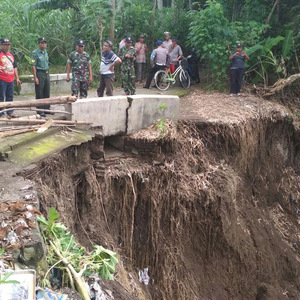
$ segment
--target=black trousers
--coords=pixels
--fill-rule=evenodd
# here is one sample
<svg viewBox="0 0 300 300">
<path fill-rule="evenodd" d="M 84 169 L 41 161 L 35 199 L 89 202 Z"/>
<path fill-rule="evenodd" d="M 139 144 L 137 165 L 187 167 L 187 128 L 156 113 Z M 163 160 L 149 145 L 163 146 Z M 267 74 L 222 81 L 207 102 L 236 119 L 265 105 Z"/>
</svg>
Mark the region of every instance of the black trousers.
<svg viewBox="0 0 300 300">
<path fill-rule="evenodd" d="M 50 96 L 50 79 L 49 72 L 45 72 L 37 70 L 36 73 L 37 77 L 39 81 L 39 85 L 35 85 L 35 87 L 36 99 L 40 99 L 49 98 Z M 50 105 L 45 105 L 47 106 L 40 106 L 37 108 L 44 109 L 50 109 Z M 41 114 L 44 112 L 39 112 L 37 113 Z"/>
<path fill-rule="evenodd" d="M 155 64 L 156 65 L 152 68 L 151 69 L 148 75 L 148 76 L 145 86 L 147 88 L 149 88 L 152 80 L 155 74 L 158 70 L 161 70 L 166 68 L 166 66 L 163 66 Z"/>
<path fill-rule="evenodd" d="M 244 68 L 239 68 L 241 69 L 230 69 L 230 75 L 231 79 L 230 88 L 230 92 L 231 94 L 235 94 L 240 93 L 241 88 L 243 80 L 243 78 L 245 70 Z"/>
</svg>

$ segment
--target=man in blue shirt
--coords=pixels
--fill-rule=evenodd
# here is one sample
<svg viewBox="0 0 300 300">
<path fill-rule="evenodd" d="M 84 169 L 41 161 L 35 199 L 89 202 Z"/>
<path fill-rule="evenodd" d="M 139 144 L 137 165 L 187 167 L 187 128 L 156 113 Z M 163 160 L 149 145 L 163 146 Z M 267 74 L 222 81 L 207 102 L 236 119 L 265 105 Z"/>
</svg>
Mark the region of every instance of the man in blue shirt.
<svg viewBox="0 0 300 300">
<path fill-rule="evenodd" d="M 106 95 L 109 96 L 113 96 L 114 71 L 114 66 L 120 64 L 121 60 L 112 50 L 113 45 L 111 41 L 107 40 L 106 42 L 105 40 L 103 47 L 102 58 L 100 68 L 100 82 L 99 86 L 97 90 L 98 97 L 103 97 L 105 88 L 106 88 Z"/>
</svg>

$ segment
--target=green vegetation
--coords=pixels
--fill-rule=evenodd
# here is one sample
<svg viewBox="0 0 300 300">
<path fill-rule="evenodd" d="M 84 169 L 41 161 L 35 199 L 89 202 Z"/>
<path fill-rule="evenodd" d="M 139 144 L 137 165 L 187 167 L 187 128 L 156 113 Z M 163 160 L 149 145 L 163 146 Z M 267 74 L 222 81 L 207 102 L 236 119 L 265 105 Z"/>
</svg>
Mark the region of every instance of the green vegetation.
<svg viewBox="0 0 300 300">
<path fill-rule="evenodd" d="M 12 270 L 11 272 L 8 272 L 4 275 L 0 273 L 0 285 L 3 284 L 18 284 L 21 282 L 14 280 L 8 280 L 8 278 L 13 274 Z M 5 250 L 5 248 L 0 248 L 0 257 L 1 257 Z"/>
<path fill-rule="evenodd" d="M 185 54 L 188 55 L 193 49 L 200 59 L 202 72 L 206 77 L 202 79 L 202 83 L 210 85 L 215 88 L 222 88 L 228 84 L 229 53 L 235 48 L 235 42 L 242 42 L 251 59 L 248 64 L 246 79 L 250 82 L 257 84 L 272 85 L 277 79 L 287 77 L 300 71 L 299 55 L 300 51 L 300 5 L 298 0 L 242 0 L 238 1 L 232 0 L 164 0 L 113 0 L 109 1 L 101 0 L 50 0 L 46 1 L 28 0 L 2 0 L 0 15 L 0 35 L 10 38 L 12 42 L 12 49 L 18 60 L 21 74 L 30 73 L 29 57 L 31 52 L 36 46 L 38 36 L 46 36 L 48 40 L 48 47 L 51 65 L 51 70 L 57 70 L 64 71 L 68 55 L 74 48 L 77 38 L 83 38 L 86 42 L 86 51 L 92 55 L 92 66 L 95 73 L 99 73 L 99 68 L 102 44 L 106 38 L 113 40 L 115 45 L 114 50 L 118 51 L 118 43 L 124 34 L 130 34 L 135 42 L 140 33 L 144 33 L 150 50 L 155 46 L 155 40 L 164 38 L 163 32 L 168 31 L 177 36 Z"/>
<path fill-rule="evenodd" d="M 167 108 L 165 103 L 159 104 L 158 111 L 161 116 L 161 118 L 157 119 L 155 123 L 155 126 L 156 128 L 159 132 L 159 137 L 157 138 L 161 139 L 164 135 L 166 131 L 166 121 L 167 121 L 165 117 L 165 112 L 166 108 Z"/>
<path fill-rule="evenodd" d="M 51 286 L 47 276 L 52 268 L 59 268 L 63 273 L 64 285 L 70 284 L 74 289 L 75 285 L 77 289 L 81 294 L 84 299 L 86 294 L 84 282 L 82 276 L 84 275 L 88 276 L 93 273 L 98 273 L 102 278 L 112 280 L 114 279 L 113 275 L 115 271 L 115 267 L 118 262 L 117 254 L 100 246 L 95 245 L 93 251 L 89 252 L 82 246 L 77 243 L 74 236 L 70 233 L 64 225 L 56 222 L 59 216 L 55 208 L 50 208 L 48 220 L 41 216 L 37 218 L 41 226 L 42 232 L 47 248 L 47 263 L 51 266 L 41 283 L 44 286 Z"/>
</svg>

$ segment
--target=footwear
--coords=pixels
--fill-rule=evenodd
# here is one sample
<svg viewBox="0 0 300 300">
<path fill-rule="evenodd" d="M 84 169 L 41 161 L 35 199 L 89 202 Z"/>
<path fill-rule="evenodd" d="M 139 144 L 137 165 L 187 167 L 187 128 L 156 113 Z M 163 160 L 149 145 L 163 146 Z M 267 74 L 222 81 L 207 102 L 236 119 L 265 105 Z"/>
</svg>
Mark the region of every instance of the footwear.
<svg viewBox="0 0 300 300">
<path fill-rule="evenodd" d="M 237 92 L 237 96 L 240 96 L 242 94 L 238 93 Z"/>
<path fill-rule="evenodd" d="M 44 113 L 39 113 L 40 117 L 46 117 L 46 114 Z"/>
<path fill-rule="evenodd" d="M 230 97 L 233 97 L 233 93 L 230 93 Z"/>
<path fill-rule="evenodd" d="M 150 88 L 146 86 L 142 86 L 144 87 L 143 88 L 148 89 Z"/>
<path fill-rule="evenodd" d="M 156 85 L 152 85 L 151 87 L 153 88 L 157 88 Z"/>
<path fill-rule="evenodd" d="M 19 118 L 19 116 L 13 113 L 11 114 L 9 114 L 7 115 L 8 119 L 15 118 Z"/>
</svg>

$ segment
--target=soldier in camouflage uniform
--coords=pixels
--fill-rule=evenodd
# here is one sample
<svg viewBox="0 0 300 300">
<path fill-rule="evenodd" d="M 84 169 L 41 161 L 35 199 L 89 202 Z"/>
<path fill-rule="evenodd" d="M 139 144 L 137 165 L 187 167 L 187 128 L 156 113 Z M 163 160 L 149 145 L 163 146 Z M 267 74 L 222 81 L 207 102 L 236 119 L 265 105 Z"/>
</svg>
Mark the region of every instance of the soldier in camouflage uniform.
<svg viewBox="0 0 300 300">
<path fill-rule="evenodd" d="M 76 50 L 72 52 L 69 56 L 68 61 L 67 72 L 67 76 L 66 81 L 69 82 L 70 80 L 70 71 L 72 67 L 72 84 L 71 88 L 72 92 L 72 95 L 78 96 L 78 93 L 80 93 L 80 98 L 86 98 L 87 96 L 88 84 L 91 84 L 93 79 L 90 56 L 84 50 L 85 45 L 83 40 L 77 40 Z"/>
<path fill-rule="evenodd" d="M 121 68 L 121 72 L 122 84 L 124 91 L 127 95 L 134 95 L 136 87 L 135 86 L 135 80 L 134 63 L 136 56 L 136 51 L 134 47 L 132 45 L 132 40 L 129 36 L 128 38 L 127 36 L 125 46 L 120 50 L 119 55 L 122 61 Z"/>
</svg>

